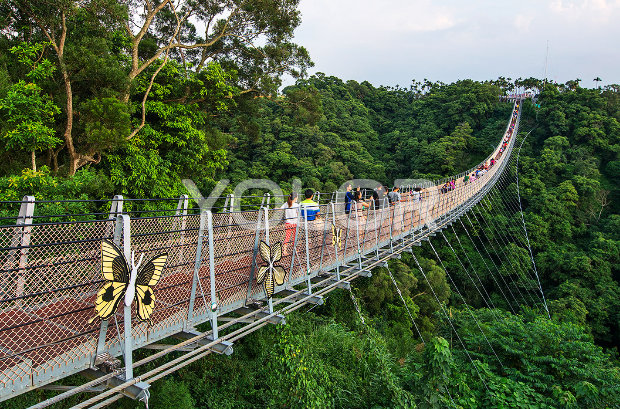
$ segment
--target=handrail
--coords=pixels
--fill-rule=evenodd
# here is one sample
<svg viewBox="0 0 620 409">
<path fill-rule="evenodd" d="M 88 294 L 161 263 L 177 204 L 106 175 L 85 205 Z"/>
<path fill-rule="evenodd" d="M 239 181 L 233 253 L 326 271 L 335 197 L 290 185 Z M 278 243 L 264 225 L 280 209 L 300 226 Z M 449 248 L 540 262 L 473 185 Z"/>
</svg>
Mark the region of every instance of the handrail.
<svg viewBox="0 0 620 409">
<path fill-rule="evenodd" d="M 393 252 L 427 236 L 469 209 L 493 186 L 505 167 L 514 143 L 520 116 L 520 103 L 516 102 L 506 130 L 496 148 L 485 160 L 498 159 L 477 181 L 465 184 L 459 176 L 454 189 L 442 192 L 442 184 L 426 185 L 419 196 L 406 187 L 400 202 L 352 203 L 347 214 L 343 202 L 332 201 L 317 206 L 320 216 L 314 220 L 306 206 L 303 216 L 297 211 L 297 220 L 284 220 L 284 209 L 263 207 L 254 211 L 188 214 L 186 202 L 180 201 L 175 215 L 129 218 L 118 197 L 116 206 L 107 219 L 72 223 L 32 223 L 32 214 L 37 202 L 30 200 L 20 214 L 21 225 L 0 226 L 0 401 L 93 366 L 97 355 L 104 351 L 113 356 L 121 355 L 124 345 L 130 343 L 137 349 L 207 321 L 212 322 L 213 334 L 217 339 L 218 319 L 257 302 L 269 302 L 269 314 L 274 313 L 267 285 L 256 280 L 259 268 L 267 265 L 259 248 L 261 242 L 282 247 L 282 259 L 274 261 L 286 271 L 284 281 L 274 283 L 273 293 L 276 297 L 298 285 L 306 286 L 307 299 L 312 298 L 313 279 L 326 273 L 333 274 L 339 283 L 347 274 L 364 275 L 366 258 L 379 260 L 384 251 Z M 164 251 L 168 252 L 168 264 L 154 290 L 156 303 L 150 324 L 137 322 L 135 316 L 131 319 L 132 331 L 127 332 L 119 325 L 88 321 L 94 314 L 93 306 L 96 292 L 100 289 L 100 241 L 105 237 L 120 243 L 121 233 L 132 240 L 133 249 L 149 258 Z M 122 308 L 114 319 L 123 324 Z"/>
</svg>

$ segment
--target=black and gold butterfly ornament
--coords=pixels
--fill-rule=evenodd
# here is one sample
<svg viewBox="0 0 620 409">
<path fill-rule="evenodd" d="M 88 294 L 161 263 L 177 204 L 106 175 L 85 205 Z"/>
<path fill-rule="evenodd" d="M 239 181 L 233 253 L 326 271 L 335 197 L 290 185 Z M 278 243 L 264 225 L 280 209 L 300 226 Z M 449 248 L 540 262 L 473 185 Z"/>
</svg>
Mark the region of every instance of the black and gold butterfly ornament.
<svg viewBox="0 0 620 409">
<path fill-rule="evenodd" d="M 332 245 L 338 249 L 342 249 L 342 243 L 341 238 L 342 228 L 337 228 L 333 222 L 331 226 L 332 232 Z"/>
<path fill-rule="evenodd" d="M 275 285 L 282 285 L 284 282 L 286 273 L 283 267 L 274 264 L 281 260 L 282 254 L 282 242 L 277 242 L 270 246 L 262 240 L 260 246 L 260 253 L 263 260 L 268 265 L 259 267 L 257 278 L 257 283 L 263 283 L 266 294 L 268 298 L 271 298 L 275 289 Z"/>
<path fill-rule="evenodd" d="M 105 281 L 103 286 L 97 294 L 95 305 L 96 316 L 88 322 L 92 322 L 97 316 L 102 320 L 106 320 L 116 312 L 122 298 L 124 298 L 124 304 L 129 307 L 135 298 L 137 316 L 142 321 L 148 321 L 154 309 L 155 297 L 152 287 L 156 285 L 160 278 L 168 257 L 167 253 L 157 255 L 142 265 L 143 253 L 136 265 L 135 260 L 135 252 L 132 252 L 132 263 L 131 268 L 118 246 L 109 240 L 103 240 L 101 244 L 102 260 L 102 275 Z"/>
</svg>

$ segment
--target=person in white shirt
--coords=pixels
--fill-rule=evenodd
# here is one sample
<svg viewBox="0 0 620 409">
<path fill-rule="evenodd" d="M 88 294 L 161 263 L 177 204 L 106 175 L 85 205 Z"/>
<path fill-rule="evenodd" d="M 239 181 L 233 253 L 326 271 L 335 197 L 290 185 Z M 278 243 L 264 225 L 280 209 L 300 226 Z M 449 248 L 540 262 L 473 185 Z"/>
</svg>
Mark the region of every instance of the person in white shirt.
<svg viewBox="0 0 620 409">
<path fill-rule="evenodd" d="M 279 209 L 284 209 L 285 225 L 285 237 L 282 250 L 284 255 L 288 254 L 288 247 L 290 242 L 294 241 L 295 234 L 297 226 L 299 204 L 297 202 L 298 197 L 297 193 L 293 192 L 289 195 L 287 201 Z"/>
</svg>

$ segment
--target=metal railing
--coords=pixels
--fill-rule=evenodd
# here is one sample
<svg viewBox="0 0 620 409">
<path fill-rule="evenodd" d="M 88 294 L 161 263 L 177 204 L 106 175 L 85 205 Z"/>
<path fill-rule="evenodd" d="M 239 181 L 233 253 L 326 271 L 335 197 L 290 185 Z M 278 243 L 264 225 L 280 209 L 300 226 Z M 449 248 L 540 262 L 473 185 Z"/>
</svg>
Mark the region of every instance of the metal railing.
<svg viewBox="0 0 620 409">
<path fill-rule="evenodd" d="M 449 178 L 423 186 L 419 195 L 412 193 L 413 186 L 403 187 L 402 201 L 391 204 L 385 199 L 367 204 L 352 202 L 349 213 L 345 213 L 345 203 L 338 195 L 324 194 L 323 198 L 334 199 L 319 204 L 320 216 L 310 221 L 298 211 L 296 220 L 285 220 L 283 209 L 273 208 L 268 195 L 263 196 L 259 210 L 232 211 L 236 198 L 230 195 L 223 199 L 222 212 L 191 210 L 188 196 L 178 197 L 176 209 L 127 212 L 127 201 L 116 195 L 110 202 L 110 211 L 93 220 L 39 221 L 35 215 L 37 202 L 30 196 L 24 198 L 15 225 L 0 226 L 0 401 L 94 366 L 98 355 L 105 351 L 112 356 L 124 355 L 126 363 L 131 367 L 131 353 L 123 350 L 129 345 L 136 349 L 207 322 L 211 323 L 213 340 L 218 338 L 218 319 L 239 309 L 257 303 L 269 303 L 269 311 L 273 312 L 264 286 L 256 280 L 258 269 L 266 264 L 259 252 L 260 243 L 282 243 L 283 257 L 277 262 L 286 272 L 284 284 L 275 286 L 275 296 L 296 286 L 307 286 L 307 294 L 312 292 L 311 280 L 319 275 L 331 274 L 339 281 L 341 269 L 356 266 L 361 270 L 364 260 L 378 258 L 380 249 L 393 249 L 432 233 L 474 205 L 493 185 L 505 167 L 517 133 L 520 109 L 516 102 L 513 115 L 499 145 L 483 163 L 493 158 L 498 161 L 474 182 L 464 184 L 460 173 L 454 188 L 442 193 L 442 186 Z M 156 304 L 150 322 L 139 322 L 133 310 L 129 322 L 121 309 L 107 321 L 88 322 L 94 315 L 95 297 L 103 282 L 101 274 L 101 243 L 103 239 L 128 244 L 146 259 L 164 252 L 168 253 L 167 265 L 154 290 Z M 508 145 L 502 148 L 505 137 Z"/>
</svg>

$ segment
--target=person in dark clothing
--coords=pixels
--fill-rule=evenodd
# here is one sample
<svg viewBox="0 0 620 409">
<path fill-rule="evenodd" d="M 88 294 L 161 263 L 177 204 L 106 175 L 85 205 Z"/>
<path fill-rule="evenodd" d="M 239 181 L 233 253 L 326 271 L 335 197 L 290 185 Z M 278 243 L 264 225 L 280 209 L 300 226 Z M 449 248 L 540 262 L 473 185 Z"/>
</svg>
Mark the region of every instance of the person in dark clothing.
<svg viewBox="0 0 620 409">
<path fill-rule="evenodd" d="M 351 202 L 354 198 L 354 197 L 351 184 L 347 184 L 346 189 L 344 200 L 345 202 L 345 214 L 350 214 Z"/>
</svg>

